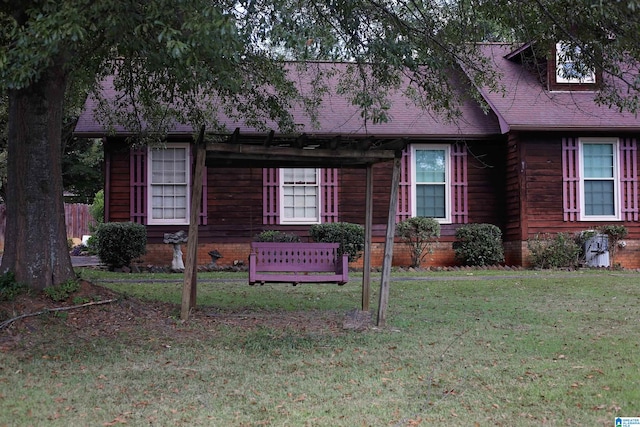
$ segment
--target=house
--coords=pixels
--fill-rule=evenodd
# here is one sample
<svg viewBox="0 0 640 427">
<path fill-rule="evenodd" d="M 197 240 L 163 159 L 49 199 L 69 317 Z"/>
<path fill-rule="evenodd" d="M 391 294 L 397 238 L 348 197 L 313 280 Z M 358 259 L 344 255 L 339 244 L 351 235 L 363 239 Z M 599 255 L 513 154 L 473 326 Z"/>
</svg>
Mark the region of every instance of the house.
<svg viewBox="0 0 640 427">
<path fill-rule="evenodd" d="M 541 233 L 580 231 L 608 223 L 622 223 L 631 231 L 625 248 L 615 259 L 626 267 L 640 267 L 637 253 L 639 244 L 636 141 L 640 122 L 633 114 L 621 113 L 593 102 L 601 74 L 571 73 L 571 64 L 560 63 L 562 56 L 538 59 L 532 45 L 486 44 L 481 48 L 501 73 L 504 91 L 496 92 L 478 88 L 490 108 L 487 112 L 471 99 L 462 103 L 458 120 L 449 121 L 432 111 L 415 107 L 400 89 L 388 94 L 390 121 L 368 123 L 345 96 L 330 90 L 324 95 L 316 123 L 297 111 L 293 112 L 300 132 L 296 137 L 253 128 L 225 117 L 219 119 L 230 129 L 214 152 L 208 150 L 200 213 L 198 264 L 209 263 L 208 251 L 216 248 L 224 257 L 220 264 L 246 259 L 253 236 L 265 229 L 295 233 L 307 240 L 310 224 L 341 221 L 364 224 L 366 164 L 372 167 L 374 180 L 372 220 L 372 265 L 382 264 L 390 194 L 391 161 L 375 154 L 378 147 L 403 147 L 396 222 L 417 215 L 435 217 L 441 224 L 441 238 L 427 265 L 452 265 L 456 263 L 451 246 L 457 227 L 469 223 L 493 223 L 503 230 L 506 259 L 508 265 L 527 265 L 527 239 Z M 105 138 L 105 221 L 135 221 L 148 226 L 148 252 L 144 261 L 151 264 L 167 264 L 172 250 L 162 243 L 164 233 L 188 228 L 192 129 L 177 125 L 169 135 L 165 149 L 132 149 L 125 143 L 126 131 L 109 134 L 92 118 L 96 102 L 90 99 L 75 131 L 78 136 Z M 290 164 L 273 149 L 281 144 L 339 150 L 320 161 Z M 407 249 L 397 244 L 392 263 L 407 266 L 411 259 Z M 351 158 L 339 148 L 344 146 L 366 147 Z M 264 153 L 260 162 L 242 156 L 252 150 Z M 316 67 L 329 67 L 338 71 L 347 64 L 317 63 Z M 104 95 L 114 96 L 107 84 Z M 459 85 L 471 84 L 461 78 Z"/>
</svg>

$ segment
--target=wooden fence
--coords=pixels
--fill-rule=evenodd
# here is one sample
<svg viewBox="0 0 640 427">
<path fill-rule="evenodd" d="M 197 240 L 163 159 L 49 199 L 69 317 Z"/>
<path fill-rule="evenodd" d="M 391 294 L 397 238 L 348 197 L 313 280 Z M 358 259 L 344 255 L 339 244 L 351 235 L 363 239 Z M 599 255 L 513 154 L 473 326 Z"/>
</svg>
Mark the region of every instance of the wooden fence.
<svg viewBox="0 0 640 427">
<path fill-rule="evenodd" d="M 81 239 L 83 235 L 89 235 L 89 224 L 96 224 L 89 210 L 90 205 L 86 204 L 65 204 L 65 219 L 68 239 L 74 238 Z M 4 250 L 6 219 L 6 212 L 4 204 L 0 204 L 0 250 Z"/>
</svg>

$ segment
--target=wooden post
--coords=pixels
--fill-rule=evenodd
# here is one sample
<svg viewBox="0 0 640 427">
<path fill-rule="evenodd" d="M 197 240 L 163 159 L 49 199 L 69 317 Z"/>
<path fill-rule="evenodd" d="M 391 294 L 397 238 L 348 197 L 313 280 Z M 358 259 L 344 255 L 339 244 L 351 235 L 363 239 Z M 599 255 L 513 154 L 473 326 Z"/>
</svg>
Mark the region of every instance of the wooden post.
<svg viewBox="0 0 640 427">
<path fill-rule="evenodd" d="M 363 273 L 362 296 L 362 311 L 369 311 L 370 295 L 370 281 L 371 263 L 372 241 L 373 205 L 373 167 L 371 164 L 366 167 L 366 188 L 365 211 L 365 235 L 363 259 Z"/>
<path fill-rule="evenodd" d="M 393 247 L 395 234 L 396 216 L 400 177 L 401 156 L 397 154 L 394 160 L 390 200 L 389 205 L 388 220 L 385 241 L 385 246 L 383 264 L 383 269 L 380 290 L 377 322 L 377 326 L 385 326 L 386 322 L 386 313 L 388 304 L 390 279 L 393 253 Z"/>
<path fill-rule="evenodd" d="M 188 320 L 190 312 L 196 305 L 197 283 L 197 259 L 198 237 L 198 224 L 200 207 L 202 200 L 202 189 L 203 171 L 205 164 L 206 151 L 204 141 L 204 133 L 205 127 L 202 126 L 196 143 L 194 156 L 195 168 L 192 179 L 190 214 L 190 221 L 188 234 L 186 266 L 185 265 L 181 310 L 181 320 L 185 321 Z"/>
</svg>

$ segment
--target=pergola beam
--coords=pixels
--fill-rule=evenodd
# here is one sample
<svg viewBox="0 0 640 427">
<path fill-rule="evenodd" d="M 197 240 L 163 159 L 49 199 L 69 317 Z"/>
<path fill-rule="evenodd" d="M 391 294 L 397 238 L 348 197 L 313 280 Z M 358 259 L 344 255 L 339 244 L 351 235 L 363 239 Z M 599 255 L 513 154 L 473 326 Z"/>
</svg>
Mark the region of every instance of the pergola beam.
<svg viewBox="0 0 640 427">
<path fill-rule="evenodd" d="M 199 210 L 202 199 L 202 189 L 203 173 L 205 166 L 205 152 L 204 133 L 205 127 L 202 126 L 197 140 L 195 146 L 194 154 L 195 158 L 195 168 L 193 174 L 193 183 L 191 191 L 191 202 L 190 221 L 188 233 L 186 265 L 185 267 L 181 307 L 181 320 L 186 321 L 189 317 L 191 310 L 196 306 L 197 284 L 197 258 L 198 236 L 198 224 Z"/>
<path fill-rule="evenodd" d="M 281 167 L 296 167 L 292 165 L 298 163 L 300 168 L 308 165 L 316 167 L 338 167 L 345 166 L 364 167 L 370 164 L 394 160 L 394 150 L 366 150 L 344 149 L 338 148 L 334 150 L 321 148 L 310 149 L 246 144 L 213 143 L 207 146 L 207 166 L 225 162 L 242 161 L 262 162 L 273 165 L 285 164 Z"/>
<path fill-rule="evenodd" d="M 400 178 L 401 156 L 399 151 L 394 160 L 392 178 L 391 192 L 389 204 L 389 209 L 384 251 L 383 266 L 379 296 L 379 301 L 377 322 L 377 326 L 382 327 L 386 325 L 386 314 L 388 305 L 391 270 L 393 254 L 393 246 L 395 234 L 395 217 L 397 209 L 398 198 Z"/>
</svg>

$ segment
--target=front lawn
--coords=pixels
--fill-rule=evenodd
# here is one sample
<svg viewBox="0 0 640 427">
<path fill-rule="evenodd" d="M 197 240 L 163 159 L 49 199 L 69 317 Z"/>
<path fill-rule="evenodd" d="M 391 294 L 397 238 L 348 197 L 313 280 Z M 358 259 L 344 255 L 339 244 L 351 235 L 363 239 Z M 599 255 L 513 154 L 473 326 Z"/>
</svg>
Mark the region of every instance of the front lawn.
<svg viewBox="0 0 640 427">
<path fill-rule="evenodd" d="M 0 425 L 102 426 L 113 425 L 290 426 L 408 426 L 412 425 L 517 426 L 561 425 L 612 426 L 616 416 L 640 416 L 640 277 L 639 273 L 592 270 L 568 272 L 513 271 L 393 273 L 386 327 L 361 330 L 343 329 L 344 314 L 361 305 L 360 275 L 353 275 L 348 285 L 282 285 L 248 286 L 246 273 L 207 273 L 199 275 L 198 306 L 189 322 L 179 322 L 182 275 L 130 275 L 82 270 L 82 277 L 122 294 L 119 302 L 20 320 L 0 332 L 0 339 Z M 371 307 L 375 321 L 379 275 L 373 275 Z"/>
</svg>

